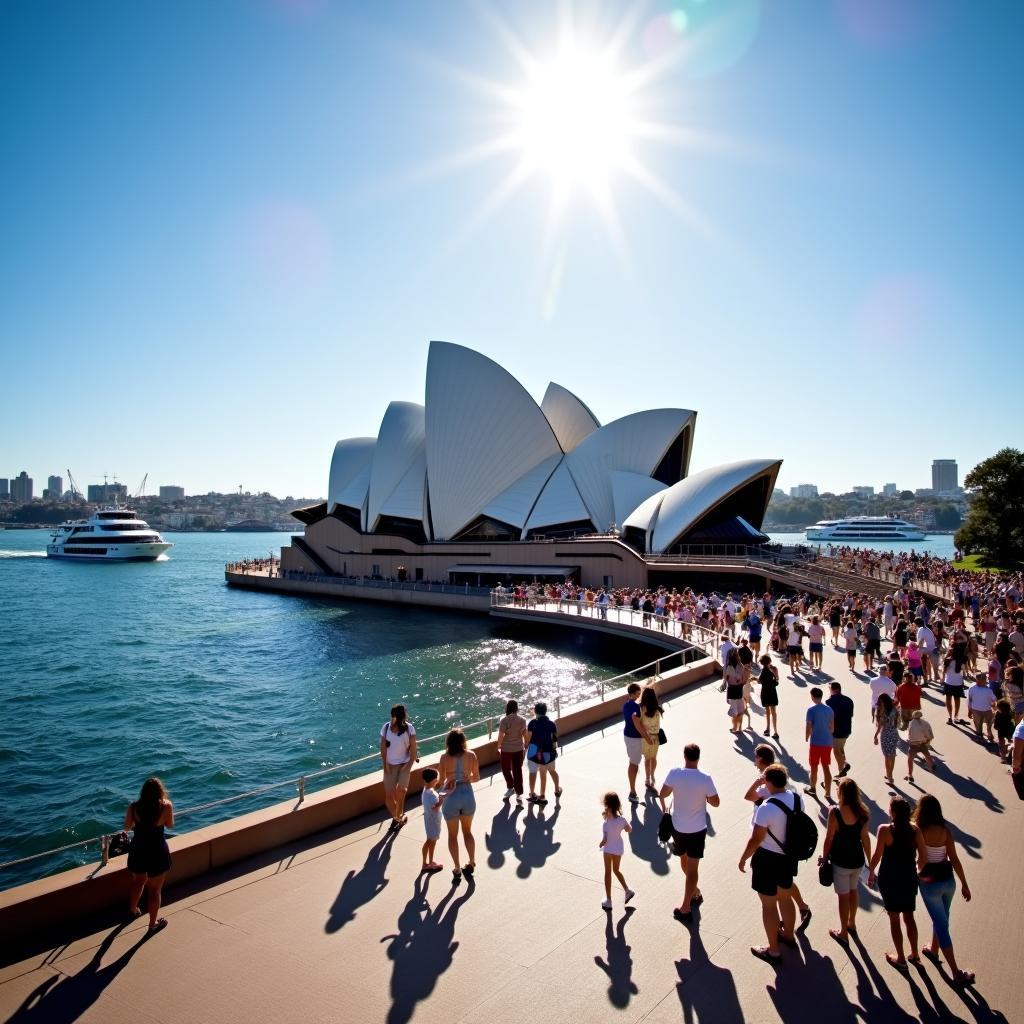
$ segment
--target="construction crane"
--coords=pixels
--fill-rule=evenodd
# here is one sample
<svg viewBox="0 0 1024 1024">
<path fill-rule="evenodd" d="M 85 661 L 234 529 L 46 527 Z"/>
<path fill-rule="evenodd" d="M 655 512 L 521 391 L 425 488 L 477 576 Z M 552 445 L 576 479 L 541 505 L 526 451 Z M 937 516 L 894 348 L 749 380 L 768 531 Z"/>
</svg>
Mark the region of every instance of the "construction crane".
<svg viewBox="0 0 1024 1024">
<path fill-rule="evenodd" d="M 137 500 L 143 495 L 146 483 L 148 479 L 148 471 L 144 476 L 135 495 L 133 500 Z"/>
<path fill-rule="evenodd" d="M 69 468 L 68 467 L 67 471 L 72 499 L 82 499 L 83 497 L 82 493 L 77 486 Z"/>
</svg>

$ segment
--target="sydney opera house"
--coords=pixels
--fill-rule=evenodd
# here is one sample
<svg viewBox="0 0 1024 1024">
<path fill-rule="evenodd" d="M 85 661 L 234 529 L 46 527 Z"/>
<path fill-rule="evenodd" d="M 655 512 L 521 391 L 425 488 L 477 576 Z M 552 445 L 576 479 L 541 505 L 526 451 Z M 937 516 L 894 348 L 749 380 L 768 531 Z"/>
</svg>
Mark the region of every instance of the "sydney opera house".
<svg viewBox="0 0 1024 1024">
<path fill-rule="evenodd" d="M 282 553 L 282 569 L 318 574 L 491 584 L 504 580 L 572 578 L 591 585 L 645 585 L 665 557 L 711 543 L 765 543 L 760 529 L 781 461 L 753 458 L 689 472 L 696 413 L 685 409 L 654 409 L 634 413 L 602 425 L 582 400 L 561 385 L 550 383 L 539 405 L 510 373 L 477 351 L 445 342 L 430 343 L 423 404 L 395 400 L 387 407 L 376 435 L 338 440 L 331 461 L 327 502 L 294 512 L 306 528 Z"/>
</svg>

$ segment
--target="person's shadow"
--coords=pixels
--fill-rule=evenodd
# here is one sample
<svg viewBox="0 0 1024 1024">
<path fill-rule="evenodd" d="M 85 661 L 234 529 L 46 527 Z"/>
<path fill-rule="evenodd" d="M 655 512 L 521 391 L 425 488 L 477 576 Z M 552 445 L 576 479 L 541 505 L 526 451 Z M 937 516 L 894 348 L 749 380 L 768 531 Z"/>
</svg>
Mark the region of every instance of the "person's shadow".
<svg viewBox="0 0 1024 1024">
<path fill-rule="evenodd" d="M 336 932 L 355 918 L 358 909 L 372 900 L 387 886 L 388 880 L 385 875 L 396 831 L 390 830 L 372 846 L 361 869 L 349 871 L 330 909 L 325 928 L 326 933 Z"/>
<path fill-rule="evenodd" d="M 455 926 L 460 909 L 476 890 L 472 880 L 458 899 L 453 899 L 458 889 L 452 885 L 433 910 L 426 898 L 429 876 L 419 875 L 414 884 L 414 892 L 398 918 L 398 931 L 381 939 L 381 943 L 388 943 L 387 956 L 393 963 L 390 987 L 391 1003 L 386 1020 L 388 1024 L 407 1024 L 412 1020 L 418 1004 L 430 997 L 440 976 L 450 967 L 459 944 L 454 938 Z"/>
<path fill-rule="evenodd" d="M 489 867 L 496 870 L 501 868 L 506 861 L 505 850 L 511 850 L 517 857 L 520 844 L 520 838 L 517 818 L 522 811 L 522 806 L 511 807 L 509 802 L 504 802 L 492 820 L 490 832 L 485 833 L 484 841 L 489 854 L 487 862 Z"/>
<path fill-rule="evenodd" d="M 692 1024 L 698 1022 L 713 1021 L 717 1024 L 744 1024 L 745 1019 L 739 1000 L 735 983 L 730 970 L 718 966 L 711 962 L 697 927 L 689 930 L 690 942 L 690 958 L 676 961 L 676 969 L 680 980 L 676 987 L 685 1023 Z"/>
<path fill-rule="evenodd" d="M 632 804 L 630 813 L 632 830 L 629 834 L 630 851 L 639 859 L 648 862 L 652 871 L 657 875 L 666 876 L 670 873 L 670 855 L 668 847 L 661 843 L 658 836 L 658 828 L 663 814 L 653 794 L 648 794 L 643 805 L 644 815 L 642 821 L 638 813 L 639 804 Z"/>
<path fill-rule="evenodd" d="M 631 947 L 626 944 L 624 933 L 625 926 L 635 909 L 627 906 L 617 925 L 613 928 L 611 911 L 606 913 L 605 937 L 606 943 L 606 959 L 595 954 L 594 962 L 609 978 L 608 997 L 612 1005 L 620 1009 L 627 1007 L 632 996 L 640 991 L 632 979 L 632 968 Z"/>
<path fill-rule="evenodd" d="M 554 841 L 554 830 L 560 811 L 560 806 L 556 803 L 554 812 L 549 819 L 542 808 L 534 815 L 535 805 L 531 805 L 523 819 L 522 837 L 517 855 L 519 862 L 516 875 L 521 878 L 528 878 L 533 869 L 543 867 L 549 857 L 555 854 L 560 848 L 561 844 Z"/>
<path fill-rule="evenodd" d="M 5 1024 L 37 1021 L 47 1024 L 64 1024 L 79 1020 L 97 1001 L 104 990 L 124 968 L 150 936 L 146 929 L 141 932 L 139 938 L 116 959 L 101 967 L 102 958 L 126 925 L 122 923 L 112 930 L 97 948 L 88 964 L 74 975 L 54 975 L 48 978 L 28 995 Z"/>
</svg>

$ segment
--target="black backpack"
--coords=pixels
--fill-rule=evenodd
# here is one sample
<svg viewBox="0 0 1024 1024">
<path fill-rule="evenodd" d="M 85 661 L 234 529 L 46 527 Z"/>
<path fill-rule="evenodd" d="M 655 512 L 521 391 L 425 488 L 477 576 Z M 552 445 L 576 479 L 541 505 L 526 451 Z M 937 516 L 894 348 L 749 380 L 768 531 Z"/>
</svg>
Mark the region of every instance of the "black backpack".
<svg viewBox="0 0 1024 1024">
<path fill-rule="evenodd" d="M 795 804 L 792 810 L 776 797 L 770 797 L 767 801 L 783 810 L 786 816 L 787 822 L 785 841 L 781 843 L 768 829 L 768 834 L 783 850 L 785 855 L 792 860 L 801 861 L 810 859 L 815 851 L 818 839 L 818 830 L 814 821 L 804 812 L 800 798 L 795 795 Z"/>
</svg>

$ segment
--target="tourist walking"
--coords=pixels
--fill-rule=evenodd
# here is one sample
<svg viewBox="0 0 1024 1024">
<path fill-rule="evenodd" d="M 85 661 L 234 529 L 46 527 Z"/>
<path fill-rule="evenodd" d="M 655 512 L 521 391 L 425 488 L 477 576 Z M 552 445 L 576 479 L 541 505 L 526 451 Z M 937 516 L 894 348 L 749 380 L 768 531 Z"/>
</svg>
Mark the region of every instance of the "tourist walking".
<svg viewBox="0 0 1024 1024">
<path fill-rule="evenodd" d="M 641 747 L 645 768 L 645 785 L 647 790 L 656 791 L 655 774 L 659 749 L 663 709 L 658 701 L 656 692 L 653 686 L 647 686 L 642 691 L 640 701 L 641 713 L 640 717 Z"/>
<path fill-rule="evenodd" d="M 996 698 L 988 683 L 987 673 L 977 672 L 975 676 L 975 681 L 969 688 L 967 692 L 968 715 L 973 723 L 976 738 L 981 741 L 984 728 L 989 743 L 993 743 L 995 739 L 993 728 L 993 709 Z"/>
<path fill-rule="evenodd" d="M 382 764 L 386 807 L 392 818 L 391 828 L 400 828 L 408 821 L 404 811 L 406 794 L 409 787 L 412 764 L 417 760 L 416 728 L 407 720 L 407 712 L 404 705 L 398 704 L 391 708 L 391 717 L 382 727 L 380 733 L 380 753 Z"/>
<path fill-rule="evenodd" d="M 946 824 L 938 799 L 930 794 L 924 794 L 918 802 L 912 818 L 919 830 L 918 857 L 919 884 L 921 896 L 932 922 L 933 932 L 931 943 L 923 950 L 924 955 L 938 965 L 940 950 L 952 972 L 955 985 L 971 985 L 975 979 L 974 973 L 960 968 L 956 960 L 949 929 L 950 911 L 956 888 L 954 875 L 960 880 L 962 898 L 968 903 L 972 897 L 952 834 Z"/>
<path fill-rule="evenodd" d="M 898 969 L 905 970 L 908 963 L 919 964 L 918 931 L 914 916 L 918 889 L 917 863 L 920 834 L 917 826 L 912 823 L 910 804 L 902 797 L 894 797 L 890 800 L 889 813 L 890 822 L 879 827 L 874 851 L 870 858 L 868 886 L 877 884 L 889 922 L 895 953 L 886 953 L 886 961 Z M 903 927 L 910 947 L 910 956 L 905 956 Z"/>
<path fill-rule="evenodd" d="M 879 666 L 877 675 L 870 680 L 869 686 L 871 694 L 871 709 L 873 714 L 876 709 L 879 697 L 883 694 L 887 695 L 894 704 L 896 700 L 896 685 L 891 678 L 888 663 Z"/>
<path fill-rule="evenodd" d="M 811 670 L 821 670 L 822 666 L 824 639 L 826 631 L 820 620 L 819 616 L 814 615 L 807 629 L 809 644 L 809 661 Z"/>
<path fill-rule="evenodd" d="M 129 912 L 134 919 L 142 915 L 139 902 L 144 890 L 146 894 L 146 906 L 149 916 L 148 932 L 152 934 L 166 927 L 167 920 L 159 916 L 162 902 L 162 888 L 172 861 L 164 830 L 174 826 L 173 806 L 160 779 L 151 776 L 142 785 L 138 799 L 129 805 L 125 812 L 124 828 L 134 831 L 127 855 L 127 869 L 130 875 Z"/>
<path fill-rule="evenodd" d="M 858 908 L 858 885 L 861 872 L 870 855 L 869 825 L 870 815 L 863 801 L 857 784 L 853 779 L 845 778 L 838 782 L 838 804 L 829 811 L 827 828 L 819 864 L 831 863 L 833 884 L 838 900 L 840 929 L 830 929 L 829 934 L 843 945 L 847 942 L 849 934 L 856 934 L 856 912 Z"/>
<path fill-rule="evenodd" d="M 763 735 L 770 735 L 775 739 L 779 739 L 777 718 L 779 677 L 777 671 L 772 664 L 770 656 L 766 654 L 760 658 L 761 668 L 758 680 L 760 688 L 760 699 L 765 712 L 766 727 Z"/>
<path fill-rule="evenodd" d="M 895 698 L 899 711 L 901 728 L 906 729 L 913 717 L 913 713 L 921 709 L 922 689 L 918 679 L 912 675 L 908 674 L 896 686 Z"/>
<path fill-rule="evenodd" d="M 858 644 L 858 633 L 855 621 L 851 618 L 847 620 L 844 630 L 843 637 L 848 664 L 851 673 L 856 667 L 856 659 Z"/>
<path fill-rule="evenodd" d="M 554 763 L 557 758 L 557 727 L 547 716 L 547 705 L 543 702 L 538 702 L 534 708 L 535 717 L 527 724 L 528 740 L 527 757 L 530 762 L 536 765 L 539 778 L 540 792 L 535 801 L 540 806 L 545 806 L 548 802 L 546 795 L 547 778 L 550 774 L 555 787 L 554 794 L 557 799 L 562 793 L 558 774 L 554 767 Z M 532 783 L 530 799 L 534 803 L 534 795 Z"/>
<path fill-rule="evenodd" d="M 923 717 L 923 712 L 919 709 L 913 712 L 907 729 L 908 757 L 908 773 L 905 777 L 905 781 L 914 782 L 913 769 L 918 754 L 924 758 L 927 770 L 934 771 L 934 761 L 930 749 L 930 745 L 934 738 L 934 733 L 930 724 Z"/>
<path fill-rule="evenodd" d="M 623 733 L 628 762 L 627 772 L 629 785 L 628 799 L 634 803 L 640 801 L 636 791 L 636 780 L 640 764 L 643 758 L 640 716 L 641 712 L 638 700 L 642 687 L 634 682 L 627 687 L 627 699 L 622 708 L 624 727 Z"/>
<path fill-rule="evenodd" d="M 838 770 L 836 774 L 837 779 L 845 777 L 849 771 L 850 765 L 846 758 L 845 751 L 846 742 L 852 732 L 854 704 L 851 698 L 842 693 L 842 688 L 839 682 L 833 681 L 830 685 L 830 695 L 825 703 L 833 712 L 832 746 Z"/>
<path fill-rule="evenodd" d="M 792 894 L 796 864 L 784 851 L 790 812 L 801 808 L 798 795 L 787 788 L 788 776 L 783 765 L 774 765 L 764 771 L 764 784 L 769 794 L 754 812 L 752 832 L 738 864 L 739 870 L 745 873 L 747 862 L 751 862 L 751 886 L 759 897 L 762 909 L 762 920 L 768 945 L 751 947 L 751 954 L 772 963 L 779 963 L 781 959 L 780 942 L 795 946 L 796 905 Z"/>
<path fill-rule="evenodd" d="M 875 724 L 874 745 L 880 746 L 885 766 L 885 777 L 884 781 L 890 785 L 894 785 L 894 779 L 893 775 L 898 741 L 898 729 L 899 717 L 891 697 L 886 693 L 881 693 L 875 711 Z"/>
<path fill-rule="evenodd" d="M 943 690 L 948 717 L 947 724 L 953 724 L 954 720 L 958 723 L 962 721 L 960 717 L 961 700 L 964 696 L 964 660 L 951 654 L 943 660 Z"/>
<path fill-rule="evenodd" d="M 705 851 L 707 831 L 707 806 L 719 807 L 720 799 L 712 778 L 699 769 L 700 747 L 691 742 L 684 747 L 684 767 L 675 767 L 668 772 L 659 795 L 663 813 L 668 813 L 666 798 L 671 797 L 671 809 L 674 851 L 679 858 L 685 879 L 683 902 L 673 913 L 678 919 L 685 922 L 692 920 L 692 905 L 704 901 L 699 888 L 699 867 Z"/>
<path fill-rule="evenodd" d="M 617 793 L 609 792 L 603 796 L 603 815 L 602 838 L 598 847 L 603 851 L 604 871 L 604 881 L 606 897 L 601 905 L 604 910 L 612 910 L 611 887 L 613 874 L 620 883 L 624 891 L 624 902 L 628 904 L 635 894 L 628 886 L 621 870 L 621 859 L 624 853 L 623 833 L 631 833 L 632 827 L 623 815 L 621 801 Z"/>
<path fill-rule="evenodd" d="M 722 686 L 725 690 L 729 715 L 732 721 L 731 731 L 736 734 L 742 730 L 742 721 L 746 708 L 745 702 L 743 698 L 743 674 L 737 651 L 734 647 L 729 653 L 725 661 Z"/>
<path fill-rule="evenodd" d="M 809 744 L 810 783 L 804 790 L 808 794 L 816 795 L 818 770 L 820 766 L 824 777 L 822 785 L 827 800 L 831 801 L 831 759 L 833 747 L 834 714 L 832 708 L 822 703 L 823 691 L 816 686 L 810 689 L 811 704 L 806 713 L 805 739 Z"/>
<path fill-rule="evenodd" d="M 472 823 L 476 808 L 475 794 L 471 785 L 480 779 L 479 765 L 476 753 L 468 750 L 466 737 L 462 729 L 452 729 L 445 739 L 445 752 L 440 756 L 439 770 L 445 792 L 445 798 L 442 810 L 448 833 L 448 846 L 453 865 L 453 883 L 458 885 L 464 873 L 468 879 L 472 879 L 475 871 L 475 839 L 472 833 Z M 466 860 L 460 871 L 459 838 L 460 829 L 466 852 Z"/>
<path fill-rule="evenodd" d="M 509 700 L 506 705 L 505 715 L 498 724 L 496 748 L 499 755 L 500 766 L 507 789 L 503 798 L 506 802 L 515 796 L 517 805 L 522 806 L 524 792 L 523 769 L 527 736 L 527 722 L 518 712 L 518 704 L 516 700 Z"/>
</svg>

